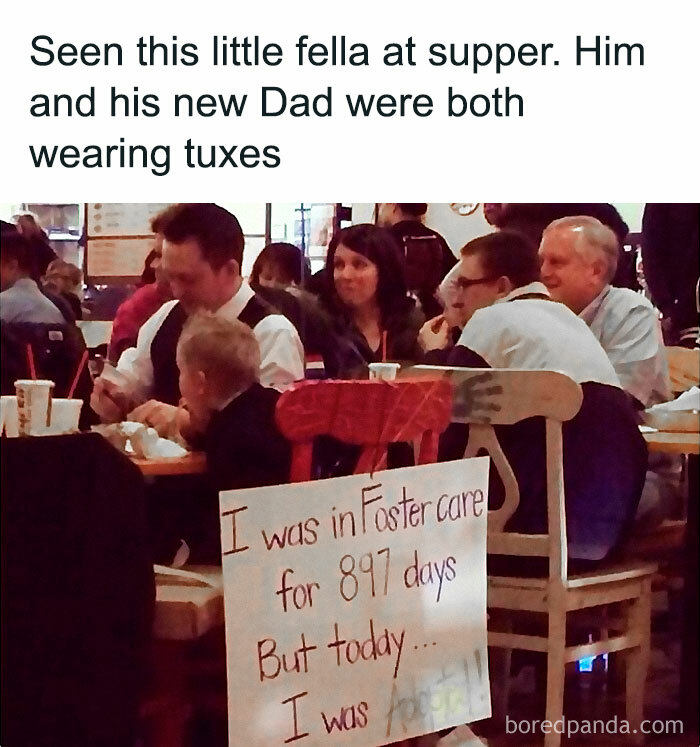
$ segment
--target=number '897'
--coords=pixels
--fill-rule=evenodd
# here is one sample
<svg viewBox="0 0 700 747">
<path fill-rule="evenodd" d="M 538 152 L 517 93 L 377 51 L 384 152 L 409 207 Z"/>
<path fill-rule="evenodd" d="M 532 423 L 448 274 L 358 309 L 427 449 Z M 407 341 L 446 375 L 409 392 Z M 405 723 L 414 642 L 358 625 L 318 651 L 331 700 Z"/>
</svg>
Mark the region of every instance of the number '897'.
<svg viewBox="0 0 700 747">
<path fill-rule="evenodd" d="M 361 555 L 357 558 L 350 554 L 343 555 L 339 562 L 339 568 L 341 575 L 339 586 L 340 593 L 344 600 L 348 602 L 353 601 L 360 591 L 361 587 L 369 590 L 371 597 L 380 596 L 386 596 L 388 592 L 390 561 L 390 548 L 386 547 L 375 552 L 369 552 Z"/>
</svg>

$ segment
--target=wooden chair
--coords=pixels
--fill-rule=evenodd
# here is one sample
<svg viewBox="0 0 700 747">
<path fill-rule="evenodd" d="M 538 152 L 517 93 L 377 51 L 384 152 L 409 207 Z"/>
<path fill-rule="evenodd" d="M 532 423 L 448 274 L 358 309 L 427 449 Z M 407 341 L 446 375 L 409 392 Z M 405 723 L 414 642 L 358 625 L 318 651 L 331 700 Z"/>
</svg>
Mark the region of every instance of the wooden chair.
<svg viewBox="0 0 700 747">
<path fill-rule="evenodd" d="M 282 394 L 277 405 L 276 420 L 282 434 L 293 443 L 290 483 L 311 479 L 313 441 L 315 437 L 325 435 L 346 443 L 359 445 L 363 447 L 355 471 L 356 475 L 386 468 L 387 448 L 390 443 L 412 441 L 419 441 L 417 462 L 421 464 L 435 462 L 437 455 L 439 434 L 449 425 L 452 402 L 451 387 L 447 381 L 374 381 L 308 381 L 297 384 Z"/>
<path fill-rule="evenodd" d="M 222 568 L 218 566 L 187 566 L 179 569 L 154 565 L 156 593 L 151 650 L 151 681 L 148 696 L 142 704 L 141 715 L 146 745 L 150 747 L 182 747 L 186 742 L 187 725 L 195 706 L 208 707 L 223 717 L 226 711 L 225 694 L 225 654 L 221 653 L 224 636 L 224 605 Z M 205 643 L 214 648 L 214 654 L 202 657 L 200 651 Z M 209 686 L 213 680 L 214 688 Z"/>
<path fill-rule="evenodd" d="M 700 383 L 700 349 L 692 349 L 676 346 L 667 346 L 665 349 L 669 368 L 669 372 L 671 383 L 671 389 L 674 394 L 678 394 L 685 391 L 693 386 L 698 386 Z"/>
<path fill-rule="evenodd" d="M 223 640 L 224 613 L 222 568 L 213 566 L 188 566 L 180 576 L 177 572 L 168 573 L 171 569 L 156 566 L 156 593 L 152 649 L 152 666 L 153 680 L 150 696 L 143 702 L 142 719 L 146 727 L 146 743 L 151 747 L 178 747 L 185 744 L 186 726 L 193 707 L 193 696 L 191 682 L 197 675 L 197 664 L 194 660 L 193 647 L 211 634 L 215 635 L 219 631 Z M 223 660 L 206 666 L 208 670 L 225 668 Z"/>
<path fill-rule="evenodd" d="M 650 648 L 651 581 L 656 568 L 652 563 L 632 562 L 603 568 L 593 573 L 569 575 L 567 567 L 567 544 L 563 468 L 562 423 L 574 417 L 582 404 L 581 387 L 564 375 L 556 372 L 428 367 L 415 367 L 407 375 L 425 377 L 443 376 L 454 383 L 454 422 L 469 423 L 470 433 L 465 458 L 486 450 L 493 462 L 505 487 L 505 499 L 501 508 L 489 512 L 488 552 L 500 555 L 549 558 L 549 574 L 547 578 L 488 576 L 489 646 L 506 650 L 519 649 L 545 653 L 547 657 L 546 718 L 553 723 L 562 718 L 565 665 L 585 657 L 626 650 L 626 715 L 631 727 L 641 736 L 640 724 L 643 718 L 643 700 Z M 548 535 L 523 535 L 504 531 L 504 527 L 519 505 L 520 495 L 516 478 L 498 442 L 493 425 L 509 425 L 534 416 L 544 416 L 546 425 L 547 498 Z M 567 616 L 580 610 L 599 611 L 619 602 L 627 609 L 620 630 L 593 643 L 566 646 Z M 545 636 L 512 632 L 519 612 L 545 614 L 549 633 Z M 550 733 L 545 736 L 545 747 L 557 747 L 562 737 L 558 734 Z M 505 656 L 505 672 L 509 670 L 509 656 Z M 499 621 L 505 621 L 505 629 L 497 629 Z"/>
</svg>

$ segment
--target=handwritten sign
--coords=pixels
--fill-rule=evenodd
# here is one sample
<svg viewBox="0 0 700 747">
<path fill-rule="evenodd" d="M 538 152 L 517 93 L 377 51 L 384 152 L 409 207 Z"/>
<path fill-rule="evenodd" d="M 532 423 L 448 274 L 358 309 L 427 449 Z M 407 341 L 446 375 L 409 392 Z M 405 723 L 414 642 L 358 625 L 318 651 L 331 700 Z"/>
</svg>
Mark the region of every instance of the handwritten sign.
<svg viewBox="0 0 700 747">
<path fill-rule="evenodd" d="M 488 457 L 299 484 L 221 493 L 221 522 L 226 622 L 230 744 L 263 745 L 308 744 L 381 745 L 490 716 L 486 629 L 486 548 Z"/>
</svg>

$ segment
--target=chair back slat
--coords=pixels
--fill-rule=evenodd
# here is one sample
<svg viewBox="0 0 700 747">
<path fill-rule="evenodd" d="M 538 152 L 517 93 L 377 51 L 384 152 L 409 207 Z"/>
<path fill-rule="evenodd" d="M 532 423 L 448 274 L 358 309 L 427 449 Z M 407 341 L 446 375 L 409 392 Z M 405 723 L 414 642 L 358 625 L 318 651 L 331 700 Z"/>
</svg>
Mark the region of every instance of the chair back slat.
<svg viewBox="0 0 700 747">
<path fill-rule="evenodd" d="M 537 557 L 547 557 L 549 553 L 549 535 L 532 535 L 488 529 L 487 548 L 489 554 Z M 489 527 L 492 519 L 489 515 Z"/>
<path fill-rule="evenodd" d="M 483 449 L 492 460 L 504 487 L 504 500 L 502 505 L 497 509 L 489 511 L 489 531 L 503 532 L 506 524 L 518 507 L 520 499 L 520 492 L 516 477 L 503 451 L 492 426 L 473 422 L 470 426 L 470 436 L 464 456 L 467 458 L 477 456 Z"/>
<path fill-rule="evenodd" d="M 547 500 L 548 532 L 550 537 L 549 570 L 550 581 L 559 581 L 563 584 L 567 577 L 567 542 L 563 464 L 563 447 L 561 422 L 546 418 L 546 425 Z"/>
<path fill-rule="evenodd" d="M 575 416 L 581 406 L 582 394 L 580 386 L 563 373 L 552 371 L 502 369 L 464 368 L 440 366 L 414 366 L 402 373 L 401 380 L 447 378 L 454 385 L 452 422 L 473 423 L 512 424 L 530 417 L 541 416 L 564 422 Z"/>
<path fill-rule="evenodd" d="M 309 480 L 312 471 L 313 443 L 310 441 L 295 444 L 292 450 L 292 454 L 290 470 L 290 483 L 303 482 Z"/>
<path fill-rule="evenodd" d="M 311 478 L 311 445 L 316 436 L 329 436 L 346 443 L 363 447 L 356 469 L 357 473 L 378 471 L 386 466 L 387 447 L 390 443 L 420 441 L 418 463 L 434 462 L 437 456 L 437 438 L 450 422 L 452 407 L 452 389 L 448 380 L 434 379 L 415 381 L 307 381 L 298 383 L 281 395 L 276 408 L 276 420 L 281 432 L 293 445 L 291 481 L 307 480 Z"/>
</svg>

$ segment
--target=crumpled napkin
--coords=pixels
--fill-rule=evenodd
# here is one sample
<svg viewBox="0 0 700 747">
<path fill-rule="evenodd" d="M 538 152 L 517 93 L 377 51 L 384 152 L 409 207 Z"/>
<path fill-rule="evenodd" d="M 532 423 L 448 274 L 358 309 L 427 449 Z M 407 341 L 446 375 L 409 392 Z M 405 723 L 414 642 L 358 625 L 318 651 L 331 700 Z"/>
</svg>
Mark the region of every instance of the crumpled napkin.
<svg viewBox="0 0 700 747">
<path fill-rule="evenodd" d="M 683 393 L 676 399 L 669 402 L 662 403 L 655 405 L 647 410 L 648 413 L 684 411 L 700 410 L 700 388 L 695 386 Z"/>
<path fill-rule="evenodd" d="M 93 430 L 99 432 L 116 447 L 123 452 L 143 459 L 176 458 L 185 456 L 188 452 L 180 445 L 170 440 L 159 437 L 157 431 L 141 423 L 126 421 L 121 423 L 104 426 L 94 426 Z"/>
</svg>

